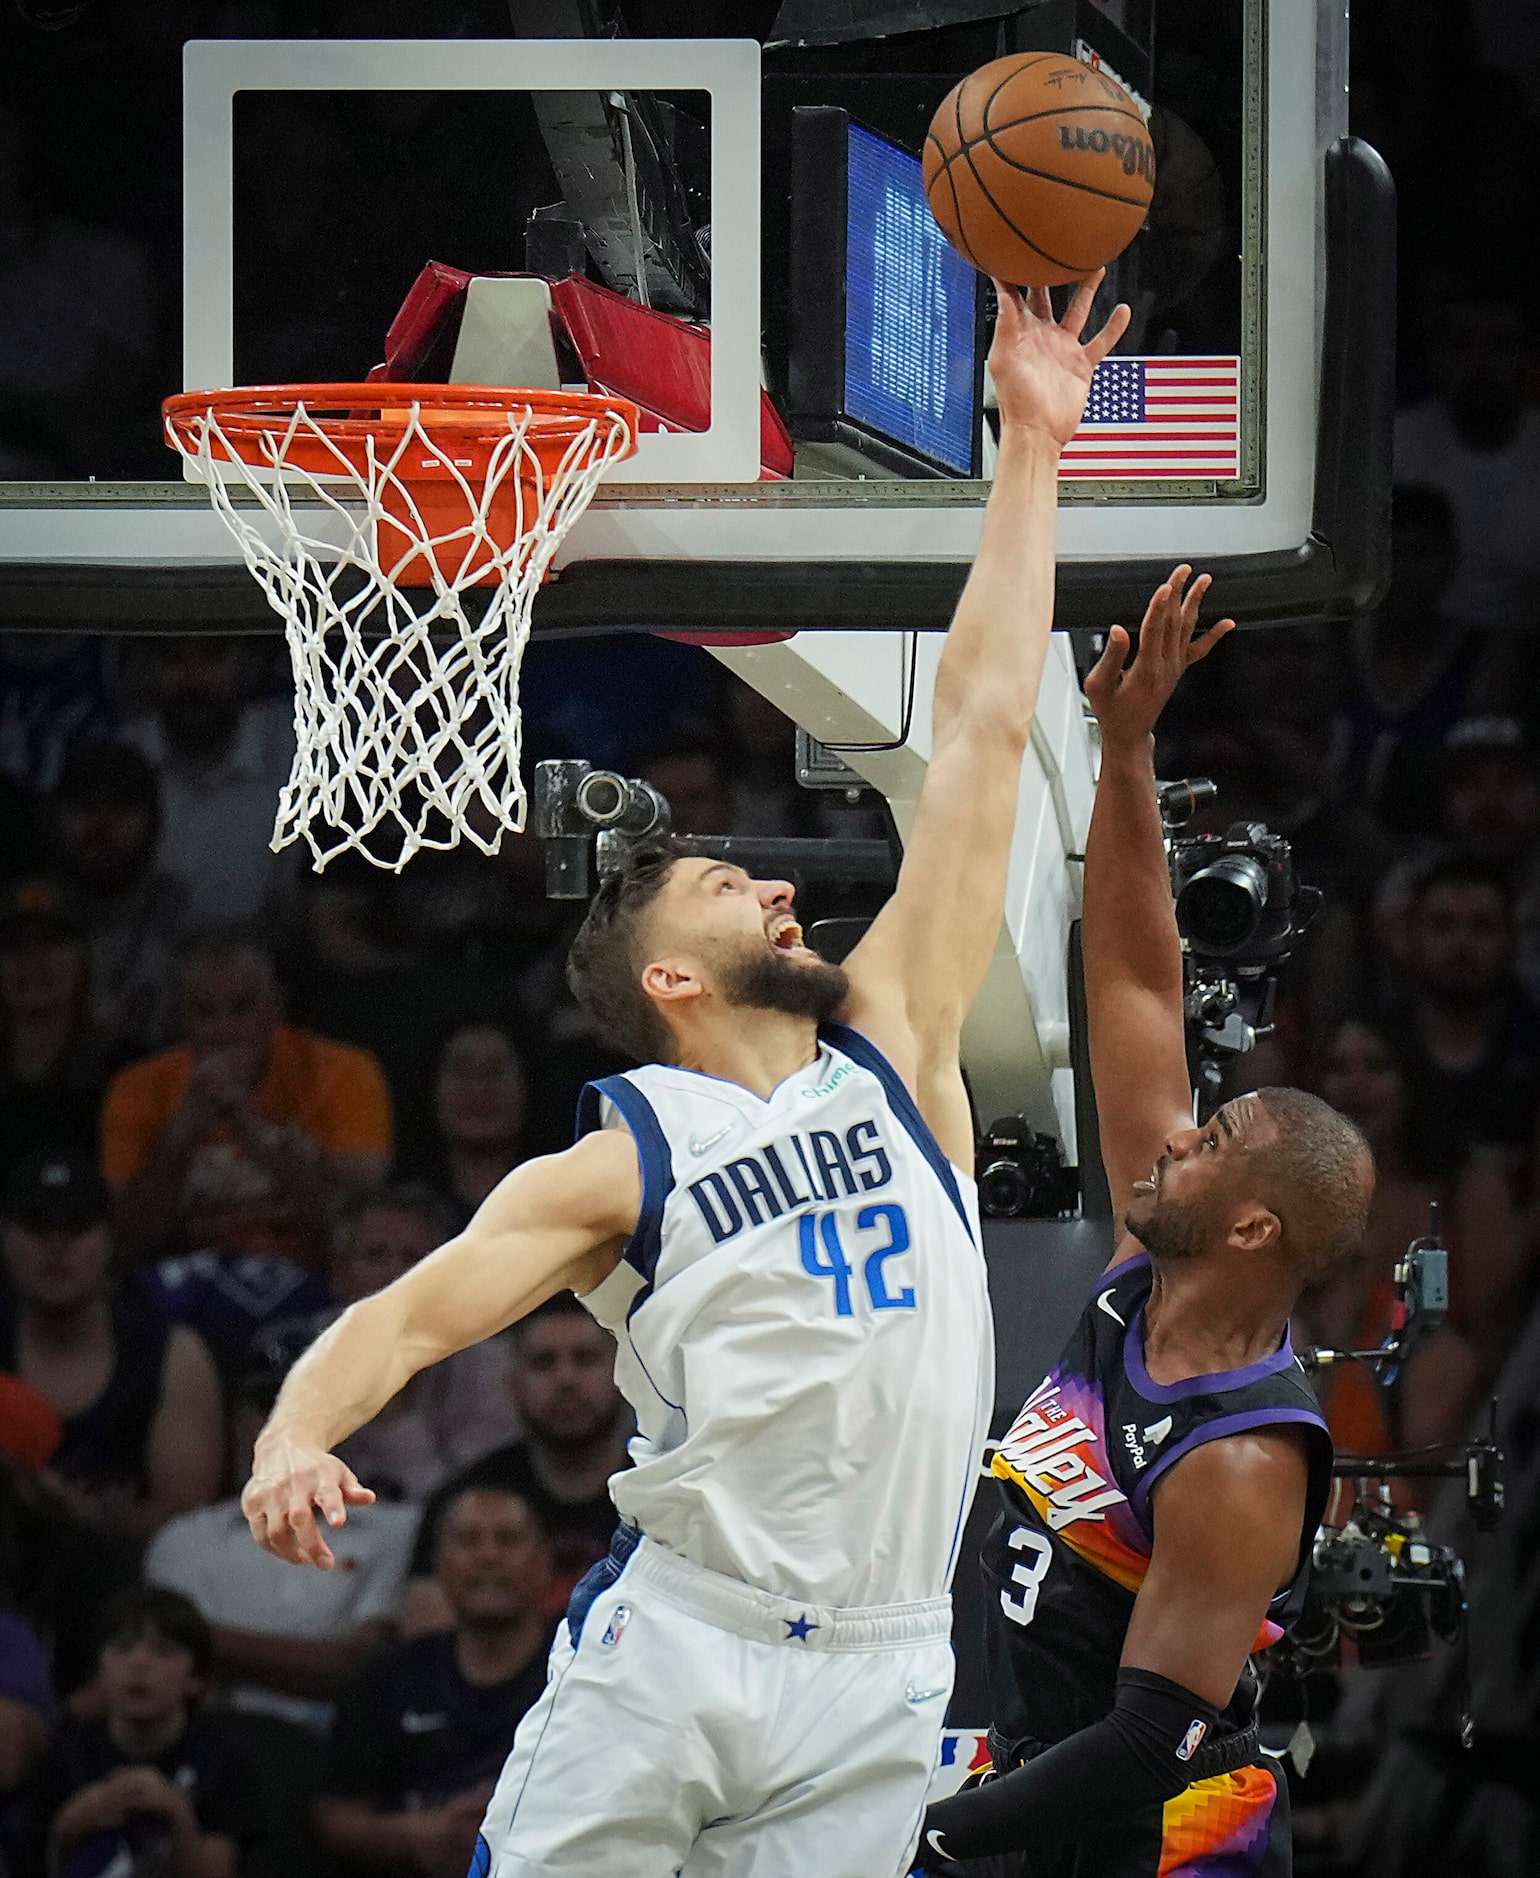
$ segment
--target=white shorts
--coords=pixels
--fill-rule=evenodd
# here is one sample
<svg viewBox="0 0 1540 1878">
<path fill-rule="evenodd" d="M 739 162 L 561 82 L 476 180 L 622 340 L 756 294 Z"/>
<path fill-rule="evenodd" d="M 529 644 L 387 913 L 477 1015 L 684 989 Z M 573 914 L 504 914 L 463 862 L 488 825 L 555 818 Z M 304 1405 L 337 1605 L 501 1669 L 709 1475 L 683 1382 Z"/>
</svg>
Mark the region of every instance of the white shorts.
<svg viewBox="0 0 1540 1878">
<path fill-rule="evenodd" d="M 793 1604 L 692 1564 L 643 1538 L 626 1562 L 595 1568 L 604 1586 L 584 1609 L 594 1573 L 574 1598 L 575 1648 L 564 1623 L 557 1636 L 546 1693 L 524 1719 L 487 1812 L 472 1878 L 785 1878 L 897 1878 L 911 1863 L 952 1684 L 949 1598 L 910 1605 L 843 1610 Z"/>
</svg>

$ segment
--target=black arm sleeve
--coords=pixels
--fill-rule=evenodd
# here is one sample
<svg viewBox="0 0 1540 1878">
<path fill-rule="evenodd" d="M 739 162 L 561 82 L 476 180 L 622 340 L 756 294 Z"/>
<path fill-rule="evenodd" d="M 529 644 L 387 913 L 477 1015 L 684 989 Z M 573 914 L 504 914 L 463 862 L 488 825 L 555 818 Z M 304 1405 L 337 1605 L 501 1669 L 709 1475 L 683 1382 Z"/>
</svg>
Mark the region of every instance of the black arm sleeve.
<svg viewBox="0 0 1540 1878">
<path fill-rule="evenodd" d="M 1196 1776 L 1193 1759 L 1218 1722 L 1219 1710 L 1182 1686 L 1145 1670 L 1123 1668 L 1117 1675 L 1115 1707 L 1106 1718 L 1049 1748 L 1018 1769 L 934 1805 L 926 1811 L 919 1855 L 921 1864 L 954 1862 L 1018 1851 L 1042 1852 L 1084 1831 L 1088 1817 L 1100 1828 L 1178 1795 Z"/>
</svg>

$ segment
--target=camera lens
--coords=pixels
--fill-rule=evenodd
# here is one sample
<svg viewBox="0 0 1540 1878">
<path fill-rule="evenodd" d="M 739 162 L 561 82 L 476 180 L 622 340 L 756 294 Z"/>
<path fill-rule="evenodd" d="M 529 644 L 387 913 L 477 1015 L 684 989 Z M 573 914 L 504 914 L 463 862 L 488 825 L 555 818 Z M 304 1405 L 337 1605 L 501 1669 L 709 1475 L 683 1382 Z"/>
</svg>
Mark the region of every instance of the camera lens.
<svg viewBox="0 0 1540 1878">
<path fill-rule="evenodd" d="M 979 1208 L 983 1216 L 998 1219 L 1018 1218 L 1026 1214 L 1035 1196 L 1032 1183 L 1023 1167 L 1018 1163 L 1001 1159 L 984 1168 L 978 1177 Z"/>
<path fill-rule="evenodd" d="M 1252 941 L 1260 928 L 1267 901 L 1267 876 L 1262 866 L 1248 855 L 1225 855 L 1191 876 L 1182 888 L 1177 901 L 1178 925 L 1196 949 L 1218 955 L 1233 953 Z"/>
<path fill-rule="evenodd" d="M 612 772 L 596 770 L 586 775 L 578 785 L 575 796 L 576 805 L 583 816 L 597 826 L 608 826 L 619 820 L 627 804 L 626 780 Z"/>
</svg>

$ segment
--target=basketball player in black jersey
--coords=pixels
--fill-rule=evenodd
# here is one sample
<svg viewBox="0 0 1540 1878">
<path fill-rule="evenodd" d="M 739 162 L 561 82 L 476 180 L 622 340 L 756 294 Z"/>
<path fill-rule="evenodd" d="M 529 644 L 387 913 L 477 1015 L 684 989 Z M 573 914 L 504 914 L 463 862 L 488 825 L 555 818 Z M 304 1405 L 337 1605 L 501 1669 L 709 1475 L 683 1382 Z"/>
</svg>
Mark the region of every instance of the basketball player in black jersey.
<svg viewBox="0 0 1540 1878">
<path fill-rule="evenodd" d="M 1083 935 L 1093 1075 L 1113 1207 L 1127 1227 L 1058 1364 L 1025 1405 L 994 1460 L 1002 1509 L 985 1548 L 993 1772 L 926 1814 L 920 1868 L 996 1878 L 1284 1878 L 1290 1867 L 1283 1774 L 1259 1749 L 1251 1655 L 1277 1638 L 1296 1612 L 1330 1481 L 1331 1442 L 1290 1344 L 1287 1319 L 1301 1291 L 1361 1239 L 1374 1174 L 1369 1149 L 1353 1126 L 1312 1096 L 1276 1088 L 1228 1101 L 1205 1127 L 1195 1127 L 1184 1045 L 1182 964 L 1152 767 L 1153 726 L 1184 670 L 1214 647 L 1230 622 L 1193 641 L 1206 580 L 1182 566 L 1153 596 L 1131 665 L 1129 635 L 1117 626 L 1085 689 L 1102 728 L 1103 762 L 1086 854 Z"/>
</svg>

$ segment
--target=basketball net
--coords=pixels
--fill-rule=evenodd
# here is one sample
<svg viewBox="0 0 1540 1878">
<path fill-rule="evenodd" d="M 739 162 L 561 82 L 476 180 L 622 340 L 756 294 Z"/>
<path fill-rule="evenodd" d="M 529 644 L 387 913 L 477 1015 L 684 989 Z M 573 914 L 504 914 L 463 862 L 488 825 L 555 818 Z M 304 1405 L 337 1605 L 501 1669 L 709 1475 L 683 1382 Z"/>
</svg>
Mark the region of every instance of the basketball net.
<svg viewBox="0 0 1540 1878">
<path fill-rule="evenodd" d="M 609 467 L 635 450 L 636 411 L 618 400 L 473 388 L 360 385 L 185 395 L 166 403 L 166 429 L 285 625 L 295 684 L 295 753 L 289 781 L 281 792 L 271 846 L 307 843 L 317 870 L 348 849 L 397 872 L 419 848 L 452 849 L 463 839 L 494 855 L 505 831 L 522 831 L 528 801 L 520 773 L 520 673 L 536 594 L 563 540 Z"/>
</svg>

